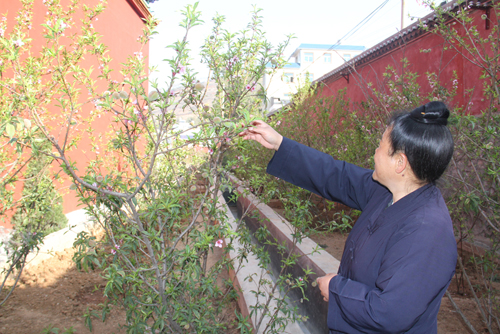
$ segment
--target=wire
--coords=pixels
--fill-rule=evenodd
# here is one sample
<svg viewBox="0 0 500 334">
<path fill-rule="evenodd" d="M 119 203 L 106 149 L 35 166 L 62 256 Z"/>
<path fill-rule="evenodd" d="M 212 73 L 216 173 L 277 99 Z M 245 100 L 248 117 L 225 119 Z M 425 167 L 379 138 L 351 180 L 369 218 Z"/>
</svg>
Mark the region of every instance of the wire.
<svg viewBox="0 0 500 334">
<path fill-rule="evenodd" d="M 327 52 L 330 51 L 335 48 L 335 47 L 340 45 L 341 41 L 350 37 L 366 24 L 390 1 L 386 0 L 380 5 L 366 17 L 361 21 L 345 35 L 341 38 L 326 51 L 324 52 L 322 56 Z M 322 57 L 320 56 L 300 72 L 301 74 L 303 73 L 318 60 Z"/>
<path fill-rule="evenodd" d="M 327 52 L 333 50 L 336 46 L 340 45 L 341 41 L 350 37 L 354 34 L 361 28 L 365 25 L 389 2 L 389 0 L 386 0 L 382 3 L 374 10 L 367 16 L 362 20 L 353 28 L 328 49 L 321 56 L 316 58 L 316 60 L 313 60 L 307 67 L 302 70 L 299 74 L 303 73 L 318 60 Z M 272 94 L 268 94 L 268 95 L 272 95 L 278 91 L 282 89 L 279 86 Z"/>
</svg>

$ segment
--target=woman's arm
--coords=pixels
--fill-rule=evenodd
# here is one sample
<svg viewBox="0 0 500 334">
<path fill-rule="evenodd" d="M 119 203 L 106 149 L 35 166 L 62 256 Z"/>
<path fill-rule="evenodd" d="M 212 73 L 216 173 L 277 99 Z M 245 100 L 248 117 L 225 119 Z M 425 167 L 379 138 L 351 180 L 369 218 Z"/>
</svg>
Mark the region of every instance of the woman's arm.
<svg viewBox="0 0 500 334">
<path fill-rule="evenodd" d="M 282 136 L 271 127 L 262 121 L 253 121 L 253 126 L 240 134 L 245 139 L 255 140 L 265 147 L 277 151 L 268 165 L 267 172 L 286 181 L 317 194 L 327 199 L 339 202 L 356 209 L 362 210 L 375 189 L 382 186 L 372 180 L 372 171 L 357 166 L 333 159 L 331 156 L 291 140 Z"/>
</svg>

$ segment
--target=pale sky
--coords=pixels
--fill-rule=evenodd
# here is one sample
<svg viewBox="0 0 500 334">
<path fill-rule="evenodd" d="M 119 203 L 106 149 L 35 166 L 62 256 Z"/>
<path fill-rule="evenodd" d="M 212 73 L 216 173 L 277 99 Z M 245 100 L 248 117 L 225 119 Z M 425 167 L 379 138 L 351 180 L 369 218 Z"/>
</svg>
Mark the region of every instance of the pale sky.
<svg viewBox="0 0 500 334">
<path fill-rule="evenodd" d="M 232 32 L 241 31 L 249 23 L 253 6 L 264 9 L 261 13 L 263 29 L 266 33 L 267 38 L 274 46 L 284 40 L 287 34 L 292 34 L 296 37 L 285 51 L 285 57 L 289 57 L 298 46 L 303 43 L 328 44 L 333 45 L 382 4 L 386 0 L 359 0 L 355 1 L 341 0 L 253 0 L 249 1 L 225 0 L 200 0 L 198 7 L 202 14 L 201 18 L 205 23 L 192 29 L 189 37 L 192 60 L 191 64 L 200 74 L 197 80 L 206 81 L 207 70 L 200 63 L 199 50 L 205 38 L 209 36 L 213 26 L 211 18 L 217 13 L 226 16 L 225 28 Z M 152 78 L 159 77 L 159 83 L 163 82 L 162 77 L 166 77 L 170 71 L 168 65 L 161 60 L 174 56 L 166 46 L 182 38 L 184 33 L 179 24 L 182 18 L 180 11 L 188 4 L 193 4 L 195 1 L 181 0 L 160 0 L 150 5 L 151 13 L 162 21 L 156 29 L 160 32 L 150 41 L 150 66 L 158 66 L 160 73 L 152 74 Z M 361 45 L 369 48 L 395 33 L 401 28 L 401 8 L 402 0 L 388 0 L 384 7 L 368 22 L 349 38 L 341 41 L 342 45 Z M 422 17 L 431 12 L 416 0 L 405 0 L 405 27 L 413 23 L 408 16 Z"/>
</svg>

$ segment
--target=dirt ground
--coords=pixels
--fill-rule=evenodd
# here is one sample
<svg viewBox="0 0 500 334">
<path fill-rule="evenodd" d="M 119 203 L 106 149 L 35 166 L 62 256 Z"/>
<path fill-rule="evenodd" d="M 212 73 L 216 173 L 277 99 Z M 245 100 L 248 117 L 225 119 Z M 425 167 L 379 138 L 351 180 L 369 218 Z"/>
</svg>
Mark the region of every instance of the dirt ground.
<svg viewBox="0 0 500 334">
<path fill-rule="evenodd" d="M 57 252 L 54 257 L 44 261 L 36 266 L 28 266 L 25 270 L 17 287 L 6 303 L 0 310 L 0 334 L 38 334 L 50 325 L 61 330 L 73 327 L 76 333 L 91 333 L 84 325 L 83 315 L 87 309 L 92 310 L 105 301 L 102 293 L 105 282 L 96 272 L 87 273 L 78 271 L 72 261 L 73 249 L 67 249 L 62 252 Z M 124 310 L 113 309 L 108 320 L 104 323 L 96 319 L 93 320 L 94 333 L 124 333 L 120 326 L 125 318 Z"/>
<path fill-rule="evenodd" d="M 36 266 L 29 267 L 24 271 L 19 284 L 4 306 L 0 308 L 0 334 L 39 334 L 50 325 L 59 329 L 59 333 L 73 326 L 74 333 L 92 333 L 85 327 L 83 315 L 87 310 L 99 310 L 98 304 L 105 302 L 105 298 L 102 293 L 106 282 L 95 272 L 87 273 L 78 271 L 72 261 L 73 249 L 67 249 L 62 252 L 57 252 L 54 257 L 43 262 Z M 116 306 L 104 324 L 99 318 L 92 320 L 93 332 L 98 334 L 125 333 L 125 329 L 122 327 L 125 321 L 125 312 Z M 236 301 L 231 306 L 221 317 L 225 318 L 224 322 L 229 323 L 235 320 L 234 311 L 237 307 Z M 233 334 L 239 333 L 232 324 L 226 333 Z M 222 255 L 222 251 L 217 249 L 216 257 Z M 217 257 L 208 260 L 216 261 Z"/>
</svg>

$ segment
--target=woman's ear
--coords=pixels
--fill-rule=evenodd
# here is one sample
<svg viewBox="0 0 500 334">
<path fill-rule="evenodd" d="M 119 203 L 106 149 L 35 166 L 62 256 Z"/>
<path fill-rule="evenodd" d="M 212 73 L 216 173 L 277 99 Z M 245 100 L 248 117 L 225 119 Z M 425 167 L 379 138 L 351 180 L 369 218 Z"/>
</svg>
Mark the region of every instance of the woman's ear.
<svg viewBox="0 0 500 334">
<path fill-rule="evenodd" d="M 396 172 L 397 174 L 401 174 L 404 172 L 408 165 L 408 159 L 406 155 L 404 153 L 400 152 L 396 154 Z"/>
</svg>

